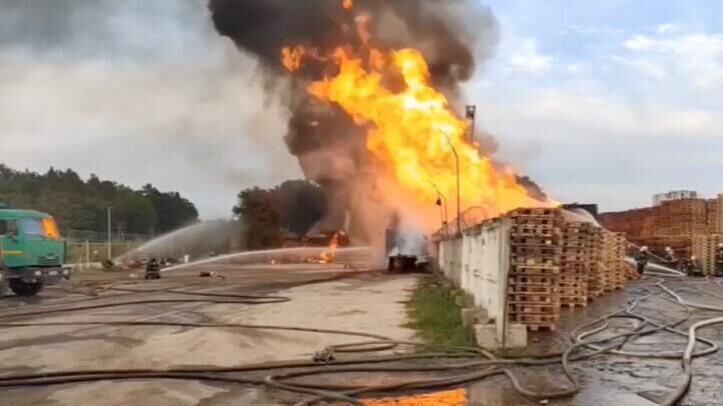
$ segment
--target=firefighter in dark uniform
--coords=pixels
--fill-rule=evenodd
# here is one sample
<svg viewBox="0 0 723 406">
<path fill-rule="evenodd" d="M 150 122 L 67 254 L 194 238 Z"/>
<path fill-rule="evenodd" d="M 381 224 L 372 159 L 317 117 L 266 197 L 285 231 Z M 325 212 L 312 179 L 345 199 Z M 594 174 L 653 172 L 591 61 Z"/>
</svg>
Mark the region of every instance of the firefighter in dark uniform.
<svg viewBox="0 0 723 406">
<path fill-rule="evenodd" d="M 635 259 L 637 263 L 637 271 L 639 275 L 643 274 L 649 260 L 649 254 L 647 245 L 640 248 L 640 249 L 638 254 Z"/>
<path fill-rule="evenodd" d="M 671 247 L 666 247 L 665 250 L 665 254 L 664 258 L 668 266 L 674 269 L 678 269 L 679 263 L 678 265 L 678 260 L 674 252 Z"/>
<path fill-rule="evenodd" d="M 723 243 L 719 243 L 717 247 L 715 255 L 715 268 L 714 272 L 715 276 L 719 277 L 723 277 Z"/>
<path fill-rule="evenodd" d="M 695 277 L 702 276 L 697 265 L 697 258 L 694 256 L 687 258 L 683 263 L 683 270 L 687 275 L 691 277 Z"/>
<path fill-rule="evenodd" d="M 151 258 L 146 266 L 145 279 L 161 279 L 160 269 L 161 267 L 159 263 L 156 258 Z"/>
</svg>

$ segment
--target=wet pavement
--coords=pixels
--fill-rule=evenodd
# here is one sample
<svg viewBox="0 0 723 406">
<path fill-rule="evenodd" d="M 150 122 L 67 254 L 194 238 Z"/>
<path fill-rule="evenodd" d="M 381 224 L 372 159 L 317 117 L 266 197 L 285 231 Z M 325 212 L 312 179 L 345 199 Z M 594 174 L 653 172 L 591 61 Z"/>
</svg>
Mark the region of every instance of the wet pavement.
<svg viewBox="0 0 723 406">
<path fill-rule="evenodd" d="M 581 386 L 579 393 L 570 398 L 533 400 L 518 394 L 505 376 L 497 375 L 452 392 L 442 391 L 422 397 L 413 395 L 367 404 L 377 406 L 417 405 L 427 406 L 530 406 L 543 404 L 573 406 L 605 405 L 626 406 L 657 405 L 684 380 L 680 359 L 643 358 L 605 354 L 582 361 L 572 363 L 572 369 Z M 531 355 L 560 351 L 570 343 L 570 333 L 578 326 L 625 308 L 631 301 L 644 296 L 647 288 L 656 294 L 641 302 L 635 311 L 662 324 L 684 318 L 688 314 L 684 308 L 662 298 L 658 293 L 663 292 L 654 284 L 660 279 L 644 279 L 629 284 L 625 289 L 611 292 L 585 307 L 563 310 L 560 328 L 554 332 L 530 332 L 530 346 L 524 353 Z M 723 406 L 723 353 L 717 353 L 695 359 L 693 365 L 693 382 L 687 395 L 680 404 L 687 406 Z M 534 367 L 517 367 L 512 369 L 520 380 L 523 387 L 532 391 L 547 393 L 570 386 L 559 365 Z M 702 279 L 670 280 L 664 283 L 687 301 L 723 307 L 723 288 L 713 282 Z M 630 339 L 624 346 L 625 351 L 659 353 L 683 350 L 687 344 L 686 337 L 666 332 Z M 599 337 L 628 331 L 636 325 L 632 320 L 614 319 L 606 331 L 600 333 Z M 720 313 L 695 309 L 691 318 L 677 327 L 685 332 L 689 326 L 701 320 L 720 316 Z M 723 326 L 717 325 L 702 329 L 698 336 L 723 344 Z M 696 350 L 706 347 L 698 343 Z M 710 293 L 701 292 L 701 287 Z"/>
<path fill-rule="evenodd" d="M 548 404 L 576 406 L 591 405 L 641 406 L 656 404 L 679 385 L 684 377 L 680 360 L 648 358 L 644 359 L 606 354 L 572 364 L 573 370 L 581 383 L 581 391 L 570 399 L 550 400 Z M 645 288 L 652 290 L 656 295 L 640 303 L 636 312 L 663 323 L 686 317 L 687 313 L 682 307 L 665 300 L 657 294 L 662 291 L 654 285 L 658 279 L 646 279 L 629 283 L 625 289 L 612 292 L 590 303 L 587 307 L 563 310 L 560 328 L 554 332 L 530 333 L 530 352 L 540 353 L 562 350 L 562 343 L 570 343 L 569 334 L 577 326 L 623 308 L 631 301 L 643 296 Z M 681 405 L 710 406 L 723 405 L 723 353 L 717 352 L 711 355 L 695 359 L 693 363 L 693 384 Z M 471 385 L 468 395 L 469 406 L 511 406 L 540 404 L 516 393 L 504 377 L 496 377 L 491 380 Z M 723 295 L 723 288 L 703 278 L 679 281 L 668 281 L 665 285 L 675 290 L 684 300 L 723 307 L 723 299 L 702 292 L 696 287 L 703 287 L 711 292 Z M 662 332 L 631 340 L 625 345 L 624 350 L 652 352 L 683 351 L 687 343 L 687 338 L 666 332 Z M 523 385 L 536 391 L 547 391 L 569 385 L 562 376 L 560 366 L 521 369 L 520 375 Z M 694 309 L 692 317 L 677 328 L 685 330 L 697 321 L 722 315 L 715 312 Z M 700 330 L 700 336 L 723 344 L 723 325 L 715 325 Z M 610 323 L 610 329 L 601 333 L 601 337 L 630 329 L 634 325 L 632 321 L 618 319 Z M 703 345 L 698 344 L 695 349 L 703 349 Z"/>
<path fill-rule="evenodd" d="M 268 346 L 275 340 L 284 340 L 284 346 L 303 344 L 303 340 L 279 337 L 275 334 L 249 331 L 242 335 L 225 331 L 220 335 L 181 327 L 166 333 L 128 328 L 56 327 L 52 334 L 21 334 L 13 330 L 5 331 L 0 342 L 0 351 L 10 363 L 0 364 L 0 375 L 38 372 L 45 366 L 61 365 L 66 369 L 99 364 L 109 368 L 130 365 L 166 365 L 177 353 L 166 352 L 174 347 L 148 346 L 161 337 L 189 348 L 190 365 L 222 365 L 247 362 L 247 357 L 237 357 L 248 343 L 263 342 Z M 681 383 L 684 373 L 679 359 L 639 358 L 606 354 L 570 364 L 582 388 L 575 396 L 563 399 L 532 400 L 519 394 L 502 374 L 456 389 L 363 401 L 366 406 L 519 406 L 544 404 L 578 406 L 591 405 L 640 406 L 657 404 Z M 22 389 L 0 390 L 1 404 L 34 405 L 96 404 L 125 405 L 129 399 L 162 399 L 152 404 L 215 406 L 231 404 L 244 405 L 288 405 L 298 401 L 299 395 L 271 390 L 264 387 L 206 382 L 185 382 L 158 380 L 107 382 Z M 563 310 L 560 328 L 554 332 L 530 333 L 530 346 L 525 353 L 540 354 L 559 351 L 570 343 L 569 334 L 575 327 L 624 308 L 633 300 L 644 296 L 647 288 L 656 294 L 641 302 L 635 311 L 662 324 L 685 317 L 688 313 L 682 307 L 662 298 L 655 279 L 643 279 L 597 299 L 586 307 Z M 360 324 L 352 318 L 366 312 L 386 314 L 387 310 L 370 311 L 368 298 L 382 294 L 381 285 L 387 283 L 388 276 L 344 279 L 343 286 L 327 291 L 311 289 L 304 295 L 320 299 L 319 306 L 310 304 L 307 311 L 320 316 L 326 307 L 355 327 Z M 286 288 L 344 274 L 346 270 L 333 267 L 291 266 L 283 272 L 272 274 L 268 266 L 247 267 L 233 282 L 233 292 L 262 293 L 282 292 Z M 109 308 L 97 312 L 63 316 L 63 321 L 91 317 L 106 319 L 125 317 L 201 323 L 217 320 L 234 313 L 222 305 L 170 304 L 138 308 Z M 723 404 L 723 354 L 717 353 L 694 360 L 692 386 L 682 405 L 710 406 Z M 523 387 L 534 392 L 550 393 L 569 386 L 559 365 L 513 368 Z M 665 282 L 685 300 L 723 307 L 723 287 L 702 279 Z M 0 307 L 3 311 L 28 310 L 40 303 L 44 307 L 86 302 L 89 298 L 50 288 L 37 299 L 5 298 Z M 628 340 L 623 349 L 638 352 L 658 352 L 683 351 L 687 338 L 672 333 L 660 332 Z M 413 372 L 394 377 L 384 374 L 364 374 L 314 377 L 310 382 L 329 382 L 365 385 L 388 384 L 394 379 L 426 379 L 440 376 Z M 237 317 L 265 320 L 278 317 L 278 305 L 272 304 L 250 310 L 239 308 Z M 158 282 L 164 286 L 198 283 L 197 273 L 189 271 Z M 630 319 L 614 319 L 600 337 L 628 331 L 636 325 Z M 723 343 L 723 325 L 701 329 L 699 336 Z M 716 312 L 695 310 L 692 317 L 677 328 L 684 330 L 695 322 L 720 315 Z M 227 292 L 229 281 L 204 281 L 204 292 Z M 100 302 L 137 298 L 137 293 L 108 291 Z M 343 309 L 344 297 L 353 293 L 365 298 L 358 309 Z M 78 349 L 84 346 L 90 350 L 78 352 L 70 359 L 64 349 Z M 34 350 L 21 357 L 12 356 L 24 348 Z M 430 360 L 398 365 L 431 365 Z M 286 305 L 297 308 L 301 302 L 300 297 Z M 379 324 L 381 318 L 374 316 L 370 325 L 366 329 Z M 308 347 L 316 349 L 322 344 L 310 342 Z M 329 300 L 338 304 L 324 307 Z M 225 271 L 231 276 L 231 265 Z"/>
</svg>

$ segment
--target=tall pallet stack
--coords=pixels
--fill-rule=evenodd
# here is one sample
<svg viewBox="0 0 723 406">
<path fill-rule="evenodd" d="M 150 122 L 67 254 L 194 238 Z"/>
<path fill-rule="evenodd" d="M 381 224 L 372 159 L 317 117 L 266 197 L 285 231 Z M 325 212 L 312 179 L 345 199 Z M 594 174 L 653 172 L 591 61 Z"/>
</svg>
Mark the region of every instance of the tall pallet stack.
<svg viewBox="0 0 723 406">
<path fill-rule="evenodd" d="M 625 262 L 624 265 L 626 280 L 635 280 L 640 279 L 640 276 L 637 271 L 637 267 L 633 264 Z"/>
<path fill-rule="evenodd" d="M 508 275 L 508 317 L 511 322 L 524 324 L 531 330 L 536 331 L 542 328 L 554 330 L 559 320 L 560 313 L 559 277 L 560 273 L 560 246 L 562 217 L 559 209 L 533 208 L 515 210 L 506 216 L 511 219 L 512 224 L 510 236 L 510 271 Z"/>
<path fill-rule="evenodd" d="M 562 227 L 561 252 L 561 270 L 559 279 L 560 299 L 562 307 L 586 307 L 588 300 L 588 281 L 592 259 L 590 254 L 594 240 L 594 225 L 582 222 L 567 222 Z"/>
<path fill-rule="evenodd" d="M 589 263 L 587 293 L 588 300 L 591 300 L 604 294 L 607 280 L 605 273 L 605 268 L 603 258 L 603 229 L 599 227 L 593 227 L 590 231 L 590 244 L 587 250 L 587 255 L 589 259 Z"/>
<path fill-rule="evenodd" d="M 606 285 L 604 290 L 623 289 L 627 278 L 627 274 L 625 265 L 626 243 L 625 233 L 618 233 L 603 231 L 603 259 L 606 275 Z"/>
<path fill-rule="evenodd" d="M 707 275 L 713 274 L 715 270 L 715 261 L 716 251 L 719 244 L 723 243 L 723 234 L 711 234 L 709 235 L 694 235 L 692 238 L 692 255 L 696 257 L 697 261 L 697 265 L 701 268 L 702 272 Z"/>
</svg>

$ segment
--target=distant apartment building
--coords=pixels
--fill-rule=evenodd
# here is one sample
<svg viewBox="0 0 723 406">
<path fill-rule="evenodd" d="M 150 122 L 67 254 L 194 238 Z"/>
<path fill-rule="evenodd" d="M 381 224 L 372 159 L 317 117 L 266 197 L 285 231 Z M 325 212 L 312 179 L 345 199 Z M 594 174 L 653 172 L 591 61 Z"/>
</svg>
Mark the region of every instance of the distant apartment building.
<svg viewBox="0 0 723 406">
<path fill-rule="evenodd" d="M 653 195 L 653 206 L 660 206 L 663 202 L 675 200 L 692 199 L 697 199 L 698 195 L 697 191 L 687 190 L 679 190 L 675 191 L 671 191 L 663 193 L 660 193 Z"/>
</svg>

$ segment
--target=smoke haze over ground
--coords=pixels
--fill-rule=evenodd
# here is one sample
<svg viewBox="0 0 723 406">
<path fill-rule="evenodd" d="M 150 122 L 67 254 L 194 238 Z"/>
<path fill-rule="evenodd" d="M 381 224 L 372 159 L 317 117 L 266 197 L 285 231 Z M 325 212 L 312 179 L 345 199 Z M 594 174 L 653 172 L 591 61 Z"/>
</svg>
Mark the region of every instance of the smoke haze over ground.
<svg viewBox="0 0 723 406">
<path fill-rule="evenodd" d="M 236 51 L 230 41 L 219 36 L 213 28 L 205 0 L 159 1 L 133 0 L 0 0 L 0 148 L 3 152 L 1 160 L 14 168 L 45 171 L 50 167 L 71 167 L 83 176 L 93 173 L 137 187 L 149 182 L 165 190 L 179 190 L 197 205 L 204 218 L 229 217 L 238 191 L 252 185 L 272 186 L 286 179 L 299 177 L 298 164 L 289 159 L 283 140 L 286 124 L 285 109 L 267 95 L 258 80 L 256 61 Z"/>
</svg>

